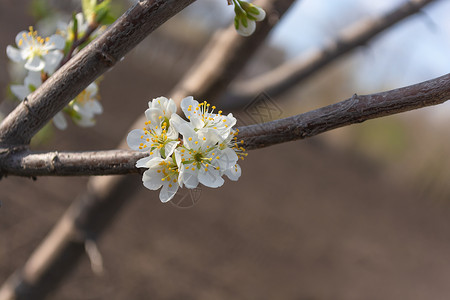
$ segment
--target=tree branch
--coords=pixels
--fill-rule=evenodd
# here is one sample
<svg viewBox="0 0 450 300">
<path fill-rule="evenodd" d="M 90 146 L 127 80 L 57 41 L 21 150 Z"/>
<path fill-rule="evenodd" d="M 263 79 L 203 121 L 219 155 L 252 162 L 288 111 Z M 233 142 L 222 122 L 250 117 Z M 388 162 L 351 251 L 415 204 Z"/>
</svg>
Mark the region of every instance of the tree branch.
<svg viewBox="0 0 450 300">
<path fill-rule="evenodd" d="M 389 91 L 373 94 L 360 96 L 356 95 L 344 101 L 333 104 L 302 114 L 275 121 L 247 126 L 240 128 L 239 139 L 245 140 L 244 147 L 249 150 L 266 147 L 272 145 L 314 136 L 327 131 L 352 124 L 359 123 L 367 120 L 395 114 L 442 103 L 446 101 L 450 98 L 450 72 L 449 74 L 427 81 L 417 84 Z"/>
<path fill-rule="evenodd" d="M 139 173 L 135 166 L 136 161 L 141 158 L 147 156 L 147 154 L 133 151 L 123 150 L 98 151 L 82 152 L 59 152 L 33 153 L 29 151 L 16 152 L 8 150 L 0 154 L 0 175 L 14 175 L 34 177 L 39 176 L 73 176 L 125 174 L 130 173 Z"/>
<path fill-rule="evenodd" d="M 31 139 L 56 113 L 60 111 L 85 88 L 99 76 L 109 69 L 127 53 L 155 29 L 195 0 L 147 0 L 138 2 L 124 14 L 100 36 L 93 41 L 63 66 L 22 102 L 3 121 L 0 125 L 0 145 L 5 147 L 13 145 L 27 145 Z"/>
<path fill-rule="evenodd" d="M 307 138 L 340 127 L 362 122 L 367 120 L 395 114 L 442 103 L 450 98 L 450 73 L 428 81 L 406 87 L 369 95 L 356 95 L 346 100 L 302 114 L 266 123 L 240 127 L 238 139 L 244 139 L 244 147 L 248 150 L 266 147 L 272 145 Z M 62 175 L 104 175 L 134 173 L 139 173 L 134 166 L 137 160 L 146 154 L 130 151 L 104 151 L 102 152 L 88 152 L 76 153 L 64 152 L 58 153 L 54 152 L 39 154 L 5 152 L 0 160 L 0 173 L 23 176 Z"/>
<path fill-rule="evenodd" d="M 289 61 L 274 69 L 266 73 L 249 80 L 234 84 L 231 89 L 225 97 L 223 108 L 230 109 L 236 107 L 242 107 L 252 100 L 263 91 L 273 97 L 277 96 L 287 91 L 340 57 L 359 46 L 366 45 L 368 41 L 376 36 L 380 33 L 412 15 L 418 13 L 421 9 L 436 0 L 411 0 L 399 6 L 383 16 L 373 19 L 368 19 L 360 21 L 346 28 L 337 38 L 322 49 L 308 53 L 297 58 Z"/>
</svg>

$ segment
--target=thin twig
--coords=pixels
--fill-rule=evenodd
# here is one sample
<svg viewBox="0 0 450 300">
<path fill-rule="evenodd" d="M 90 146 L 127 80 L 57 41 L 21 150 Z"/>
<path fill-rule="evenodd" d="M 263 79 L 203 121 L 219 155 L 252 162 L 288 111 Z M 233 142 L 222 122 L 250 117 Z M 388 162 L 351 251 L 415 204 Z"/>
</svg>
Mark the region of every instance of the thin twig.
<svg viewBox="0 0 450 300">
<path fill-rule="evenodd" d="M 29 144 L 32 137 L 48 122 L 85 88 L 99 76 L 115 65 L 120 59 L 155 29 L 185 7 L 196 0 L 145 0 L 135 4 L 101 35 L 82 50 L 57 71 L 34 92 L 28 96 L 28 107 L 22 102 L 6 117 L 0 125 L 0 145 L 5 146 Z"/>
<path fill-rule="evenodd" d="M 76 49 L 78 47 L 87 41 L 90 37 L 93 32 L 97 29 L 99 25 L 98 23 L 94 23 L 89 25 L 84 35 L 79 39 L 78 38 L 78 31 L 74 31 L 74 39 L 72 44 L 67 54 L 61 62 L 59 66 L 59 68 L 63 66 L 68 61 L 72 58 L 73 53 Z"/>
<path fill-rule="evenodd" d="M 310 52 L 297 58 L 290 60 L 278 67 L 268 72 L 249 80 L 238 82 L 232 86 L 232 88 L 225 96 L 223 108 L 231 109 L 244 106 L 250 101 L 263 91 L 272 97 L 278 96 L 287 91 L 315 73 L 357 47 L 366 45 L 368 41 L 372 39 L 382 32 L 410 16 L 419 12 L 425 6 L 436 0 L 412 0 L 398 6 L 388 13 L 380 17 L 367 19 L 358 22 L 350 26 L 342 31 L 335 40 L 330 42 L 322 49 Z"/>
<path fill-rule="evenodd" d="M 340 127 L 362 122 L 367 120 L 395 114 L 442 103 L 450 99 L 450 72 L 449 74 L 424 82 L 406 87 L 369 95 L 356 95 L 346 100 L 305 113 L 287 118 L 261 124 L 239 127 L 238 140 L 244 140 L 244 147 L 248 150 L 266 147 L 272 145 L 310 137 Z M 144 154 L 130 151 L 102 151 L 104 152 L 60 153 L 56 154 L 52 152 L 43 154 L 21 153 L 4 154 L 7 159 L 0 159 L 0 171 L 6 174 L 25 176 L 60 175 L 97 175 L 137 173 L 137 169 L 133 166 L 136 160 L 144 156 Z M 55 158 L 62 161 L 55 164 Z"/>
</svg>

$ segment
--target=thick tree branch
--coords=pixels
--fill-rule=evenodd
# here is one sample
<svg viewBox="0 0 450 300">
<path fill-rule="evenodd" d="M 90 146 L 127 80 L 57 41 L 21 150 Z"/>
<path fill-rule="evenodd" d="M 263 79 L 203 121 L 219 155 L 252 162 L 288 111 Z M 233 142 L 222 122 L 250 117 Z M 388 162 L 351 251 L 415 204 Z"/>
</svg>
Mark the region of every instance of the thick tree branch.
<svg viewBox="0 0 450 300">
<path fill-rule="evenodd" d="M 369 95 L 355 95 L 349 99 L 305 113 L 287 118 L 261 124 L 240 127 L 238 138 L 244 140 L 244 148 L 250 150 L 309 137 L 340 127 L 362 122 L 367 120 L 395 114 L 442 103 L 450 98 L 450 73 L 434 79 L 406 87 Z M 21 153 L 5 153 L 6 159 L 0 159 L 0 173 L 23 176 L 60 175 L 103 175 L 133 173 L 139 172 L 134 166 L 136 160 L 146 155 L 130 151 L 104 151 L 102 152 L 89 152 L 75 153 L 63 152 L 59 153 L 53 152 L 43 154 Z"/>
<path fill-rule="evenodd" d="M 15 110 L 6 117 L 0 125 L 0 145 L 5 147 L 13 145 L 26 145 L 38 130 L 42 128 L 56 113 L 60 111 L 85 88 L 99 76 L 109 69 L 127 53 L 155 29 L 195 0 L 148 0 L 138 2 L 123 15 L 100 36 L 92 42 L 63 66 L 26 99 L 17 106 Z"/>
<path fill-rule="evenodd" d="M 383 16 L 372 19 L 372 18 L 360 21 L 348 27 L 333 41 L 329 43 L 322 49 L 308 53 L 297 58 L 289 61 L 274 69 L 250 80 L 234 84 L 231 89 L 225 97 L 224 104 L 224 108 L 242 107 L 252 100 L 263 91 L 273 97 L 277 96 L 287 91 L 341 56 L 360 46 L 366 45 L 368 41 L 372 39 L 382 32 L 410 16 L 419 12 L 424 6 L 436 0 L 411 0 L 399 6 Z"/>
<path fill-rule="evenodd" d="M 147 154 L 133 151 L 121 150 L 81 152 L 62 152 L 32 153 L 28 151 L 15 152 L 10 150 L 5 150 L 5 152 L 0 154 L 0 175 L 10 175 L 29 176 L 31 177 L 47 175 L 56 176 L 70 176 L 79 175 L 83 176 L 90 175 L 105 175 L 135 173 L 139 172 L 135 166 L 135 162 L 139 159 L 146 156 Z"/>
</svg>

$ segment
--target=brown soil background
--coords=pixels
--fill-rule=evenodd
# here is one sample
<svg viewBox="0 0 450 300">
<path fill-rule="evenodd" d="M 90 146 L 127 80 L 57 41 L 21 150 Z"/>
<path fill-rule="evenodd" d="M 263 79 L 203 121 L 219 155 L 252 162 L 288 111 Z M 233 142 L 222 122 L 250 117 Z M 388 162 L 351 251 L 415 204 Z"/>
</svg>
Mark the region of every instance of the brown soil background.
<svg viewBox="0 0 450 300">
<path fill-rule="evenodd" d="M 242 163 L 243 175 L 238 182 L 228 182 L 220 189 L 203 189 L 198 203 L 187 210 L 159 203 L 156 193 L 141 187 L 129 198 L 119 217 L 99 242 L 106 272 L 101 276 L 93 275 L 86 257 L 50 299 L 360 299 L 447 299 L 450 292 L 450 225 L 448 204 L 430 198 L 398 179 L 394 181 L 376 164 L 358 154 L 334 148 L 320 137 L 310 140 L 289 143 L 251 152 L 247 160 Z M 40 178 L 36 181 L 26 178 L 9 177 L 0 180 L 0 281 L 4 281 L 15 269 L 20 267 L 63 212 L 84 188 L 88 178 Z M 55 133 L 51 143 L 37 149 L 74 150 L 114 149 L 134 119 L 144 111 L 148 100 L 156 96 L 167 94 L 182 74 L 174 68 L 167 70 L 153 61 L 143 62 L 135 55 L 127 58 L 106 75 L 100 88 L 105 112 L 98 120 L 98 125 L 92 129 L 81 129 L 71 124 L 69 130 Z M 17 32 L 32 23 L 32 19 L 23 16 L 25 1 L 0 0 L 0 50 L 13 42 Z M 2 94 L 7 84 L 6 55 L 0 55 L 0 81 Z"/>
</svg>

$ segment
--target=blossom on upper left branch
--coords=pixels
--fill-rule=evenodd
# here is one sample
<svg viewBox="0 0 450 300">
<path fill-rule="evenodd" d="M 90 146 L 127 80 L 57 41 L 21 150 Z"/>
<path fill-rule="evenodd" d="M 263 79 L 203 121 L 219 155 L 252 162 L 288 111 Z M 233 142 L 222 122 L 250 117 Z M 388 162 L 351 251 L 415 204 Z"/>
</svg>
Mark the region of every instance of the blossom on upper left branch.
<svg viewBox="0 0 450 300">
<path fill-rule="evenodd" d="M 31 25 L 28 32 L 24 31 L 20 32 L 16 37 L 15 41 L 18 48 L 8 45 L 6 51 L 9 58 L 15 62 L 25 62 L 24 68 L 30 71 L 40 71 L 44 70 L 48 73 L 53 73 L 63 56 L 62 50 L 65 46 L 65 41 L 62 36 L 55 34 L 46 38 L 41 38 Z"/>
<path fill-rule="evenodd" d="M 115 19 L 110 13 L 110 0 L 82 0 L 83 12 L 73 15 L 69 23 L 57 22 L 59 27 L 56 34 L 43 38 L 38 33 L 31 25 L 28 31 L 22 31 L 15 37 L 16 47 L 8 45 L 6 49 L 7 56 L 19 66 L 27 71 L 19 80 L 24 80 L 24 84 L 14 84 L 10 86 L 12 94 L 20 101 L 24 100 L 49 78 L 63 65 L 67 62 L 77 53 L 86 46 L 98 35 L 104 31 L 106 25 L 112 23 Z M 62 110 L 55 115 L 53 122 L 58 129 L 64 129 L 68 126 L 64 115 L 70 116 L 74 123 L 82 127 L 87 127 L 95 125 L 95 116 L 103 113 L 103 108 L 99 101 L 98 84 L 99 80 L 91 83 Z"/>
</svg>

